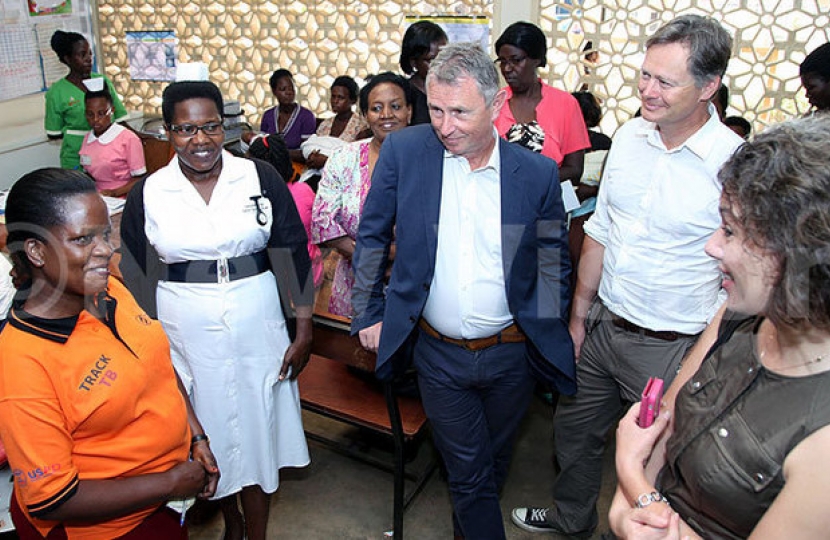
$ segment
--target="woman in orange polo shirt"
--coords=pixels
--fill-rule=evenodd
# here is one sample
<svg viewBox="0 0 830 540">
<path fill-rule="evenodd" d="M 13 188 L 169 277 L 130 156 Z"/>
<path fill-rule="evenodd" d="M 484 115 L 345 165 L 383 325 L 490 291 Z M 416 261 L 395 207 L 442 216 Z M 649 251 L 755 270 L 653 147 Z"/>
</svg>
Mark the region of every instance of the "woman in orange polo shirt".
<svg viewBox="0 0 830 540">
<path fill-rule="evenodd" d="M 169 354 L 169 344 L 160 324 L 143 313 L 125 287 L 109 277 L 109 262 L 114 250 L 110 242 L 111 226 L 107 210 L 92 181 L 78 171 L 42 169 L 24 176 L 13 187 L 7 199 L 6 214 L 15 283 L 25 297 L 14 304 L 0 336 L 0 436 L 5 443 L 14 477 L 14 493 L 10 509 L 20 539 L 86 539 L 119 538 L 187 539 L 187 532 L 178 516 L 165 506 L 167 500 L 212 496 L 220 476 L 206 437 L 178 383 Z"/>
</svg>

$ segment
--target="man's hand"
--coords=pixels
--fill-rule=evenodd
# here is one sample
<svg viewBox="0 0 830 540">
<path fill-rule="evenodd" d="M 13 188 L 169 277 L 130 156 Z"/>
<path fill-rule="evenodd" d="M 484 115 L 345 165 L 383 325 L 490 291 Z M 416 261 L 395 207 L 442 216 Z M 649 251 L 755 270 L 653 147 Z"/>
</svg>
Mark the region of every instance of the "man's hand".
<svg viewBox="0 0 830 540">
<path fill-rule="evenodd" d="M 578 363 L 580 359 L 581 352 L 581 348 L 584 342 L 586 336 L 585 321 L 581 319 L 571 319 L 569 326 L 569 332 L 573 341 L 575 361 Z"/>
<path fill-rule="evenodd" d="M 371 326 L 363 329 L 359 331 L 359 338 L 362 346 L 371 352 L 377 353 L 383 322 L 379 322 Z"/>
</svg>

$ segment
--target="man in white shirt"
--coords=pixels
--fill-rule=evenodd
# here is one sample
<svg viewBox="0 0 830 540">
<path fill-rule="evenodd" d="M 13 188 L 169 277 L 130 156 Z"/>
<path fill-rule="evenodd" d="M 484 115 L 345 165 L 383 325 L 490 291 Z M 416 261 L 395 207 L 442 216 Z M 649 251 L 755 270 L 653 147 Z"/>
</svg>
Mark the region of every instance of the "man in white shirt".
<svg viewBox="0 0 830 540">
<path fill-rule="evenodd" d="M 718 90 L 731 53 L 732 40 L 718 21 L 690 14 L 667 23 L 648 40 L 639 83 L 643 115 L 623 125 L 616 134 L 606 163 L 595 213 L 587 223 L 569 326 L 577 358 L 577 396 L 560 399 L 554 421 L 556 455 L 560 471 L 554 484 L 554 505 L 549 508 L 515 508 L 511 517 L 516 525 L 528 531 L 589 537 L 597 525 L 596 502 L 599 494 L 605 438 L 611 426 L 617 421 L 624 404 L 638 401 L 649 376 L 662 377 L 667 388 L 678 371 L 681 360 L 723 301 L 720 292 L 721 275 L 716 262 L 705 254 L 703 245 L 720 224 L 718 209 L 721 186 L 716 173 L 743 140 L 721 124 L 710 100 Z"/>
<path fill-rule="evenodd" d="M 355 276 L 352 333 L 359 332 L 362 345 L 378 353 L 376 373 L 382 379 L 392 378 L 411 359 L 417 372 L 422 401 L 448 472 L 456 536 L 479 540 L 506 538 L 498 499 L 511 457 L 514 436 L 534 392 L 530 366 L 543 362 L 551 368 L 556 389 L 568 395 L 575 391 L 573 352 L 566 322 L 570 270 L 564 212 L 555 162 L 499 138 L 492 124 L 505 100 L 493 62 L 477 45 L 448 44 L 432 62 L 426 84 L 432 126 L 418 125 L 389 135 L 383 144 L 362 214 L 354 259 Z M 393 234 L 397 252 L 388 289 L 384 290 L 384 271 Z"/>
</svg>

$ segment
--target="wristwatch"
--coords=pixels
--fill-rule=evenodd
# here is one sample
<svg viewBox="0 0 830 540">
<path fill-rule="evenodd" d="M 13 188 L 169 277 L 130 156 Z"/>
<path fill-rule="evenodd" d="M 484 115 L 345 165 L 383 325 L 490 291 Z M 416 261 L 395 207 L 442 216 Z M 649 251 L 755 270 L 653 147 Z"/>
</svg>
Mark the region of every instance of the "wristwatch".
<svg viewBox="0 0 830 540">
<path fill-rule="evenodd" d="M 648 493 L 645 493 L 638 496 L 634 503 L 637 508 L 644 508 L 648 506 L 653 503 L 660 502 L 664 503 L 669 505 L 669 501 L 660 493 L 656 491 Z"/>
</svg>

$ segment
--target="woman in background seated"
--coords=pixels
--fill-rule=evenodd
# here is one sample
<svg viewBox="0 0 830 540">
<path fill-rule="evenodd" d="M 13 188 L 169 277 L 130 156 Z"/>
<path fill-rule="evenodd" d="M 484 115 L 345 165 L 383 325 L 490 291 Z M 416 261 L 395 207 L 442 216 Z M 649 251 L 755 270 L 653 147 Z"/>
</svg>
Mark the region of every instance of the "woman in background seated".
<svg viewBox="0 0 830 540">
<path fill-rule="evenodd" d="M 123 253 L 120 266 L 127 286 L 140 292 L 148 306 L 157 301 L 157 314 L 169 337 L 174 365 L 192 398 L 194 407 L 211 436 L 215 453 L 223 474 L 216 491 L 224 515 L 226 540 L 265 540 L 270 506 L 270 495 L 278 489 L 281 467 L 302 467 L 309 463 L 296 378 L 309 360 L 313 290 L 306 234 L 288 189 L 272 165 L 234 156 L 223 149 L 222 96 L 217 86 L 204 80 L 171 83 L 162 94 L 162 112 L 175 156 L 169 164 L 135 186 L 127 199 L 121 225 Z M 292 306 L 296 312 L 296 331 L 293 340 L 287 329 Z"/>
<path fill-rule="evenodd" d="M 573 96 L 544 83 L 538 78 L 537 69 L 546 65 L 546 37 L 539 27 L 526 22 L 517 22 L 509 26 L 496 41 L 495 50 L 498 57 L 496 61 L 507 84 L 507 100 L 495 122 L 498 133 L 508 141 L 517 142 L 556 161 L 559 168 L 559 181 L 570 180 L 576 187 L 582 175 L 584 151 L 591 146 L 580 108 Z"/>
<path fill-rule="evenodd" d="M 146 165 L 141 140 L 130 130 L 118 124 L 112 124 L 113 106 L 112 97 L 105 88 L 97 91 L 87 91 L 85 98 L 85 115 L 91 130 L 84 138 L 79 154 L 82 167 L 95 180 L 97 188 L 102 195 L 114 197 L 125 197 L 134 184 L 146 174 Z"/>
<path fill-rule="evenodd" d="M 352 142 L 358 139 L 361 134 L 369 128 L 363 115 L 353 113 L 353 108 L 357 102 L 359 90 L 358 85 L 352 77 L 346 76 L 338 76 L 331 85 L 330 106 L 335 116 L 326 119 L 321 122 L 315 133 L 319 136 L 327 136 L 336 137 L 348 142 Z"/>
<path fill-rule="evenodd" d="M 287 69 L 278 69 L 271 76 L 269 82 L 272 92 L 278 101 L 277 106 L 265 111 L 260 122 L 260 131 L 269 134 L 281 134 L 290 152 L 292 160 L 303 164 L 304 160 L 300 147 L 302 142 L 316 131 L 316 120 L 313 113 L 295 102 L 296 94 L 293 77 Z"/>
<path fill-rule="evenodd" d="M 19 538 L 26 540 L 51 538 L 187 539 L 187 530 L 180 525 L 180 517 L 164 505 L 170 499 L 213 496 L 219 475 L 208 440 L 187 399 L 173 369 L 168 341 L 159 323 L 147 316 L 120 282 L 109 278 L 108 268 L 113 251 L 109 214 L 92 181 L 82 173 L 54 168 L 37 170 L 24 176 L 11 188 L 6 207 L 8 238 L 16 280 L 24 299 L 13 307 L 0 337 L 0 431 L 15 478 L 10 510 Z M 180 510 L 183 500 L 174 504 Z"/>
<path fill-rule="evenodd" d="M 330 103 L 331 109 L 335 116 L 323 120 L 317 128 L 316 135 L 320 137 L 332 137 L 347 143 L 364 137 L 368 131 L 368 126 L 363 116 L 354 113 L 353 108 L 358 98 L 358 85 L 350 76 L 339 76 L 333 82 L 331 88 Z M 324 167 L 328 158 L 327 153 L 315 148 L 306 158 L 306 163 L 309 168 L 319 170 Z"/>
<path fill-rule="evenodd" d="M 737 150 L 718 175 L 724 187 L 720 205 L 723 224 L 707 243 L 706 252 L 719 261 L 727 297 L 723 322 L 706 330 L 719 335 L 709 354 L 687 358 L 671 389 L 680 389 L 674 404 L 669 396 L 668 412 L 646 429 L 636 424 L 640 404 L 635 404 L 618 426 L 616 464 L 619 484 L 609 517 L 614 532 L 622 538 L 826 538 L 830 525 L 830 468 L 826 465 L 830 449 L 830 206 L 830 169 L 826 166 L 830 147 L 830 118 L 813 117 L 785 123 L 769 128 Z"/>
<path fill-rule="evenodd" d="M 404 73 L 410 76 L 409 81 L 412 91 L 412 118 L 411 125 L 430 123 L 430 118 L 425 85 L 430 63 L 437 55 L 441 48 L 448 43 L 448 37 L 441 27 L 430 21 L 423 20 L 416 22 L 409 26 L 404 35 L 399 63 Z"/>
<path fill-rule="evenodd" d="M 383 142 L 387 135 L 406 127 L 411 117 L 411 102 L 408 82 L 401 76 L 388 72 L 373 76 L 360 93 L 360 109 L 367 120 L 374 137 L 370 139 L 352 143 L 334 152 L 323 172 L 312 214 L 311 238 L 313 242 L 336 250 L 340 255 L 333 278 L 329 307 L 331 313 L 346 317 L 352 317 L 351 293 L 354 277 L 351 262 L 362 208 L 371 185 L 371 176 Z"/>
<path fill-rule="evenodd" d="M 315 288 L 319 287 L 322 281 L 323 273 L 323 268 L 320 248 L 315 243 L 311 242 L 311 220 L 313 203 L 315 198 L 315 193 L 308 184 L 294 180 L 294 172 L 287 148 L 281 136 L 273 134 L 263 137 L 258 137 L 252 142 L 248 153 L 250 157 L 265 161 L 273 165 L 281 177 L 285 180 L 309 239 L 307 244 L 307 248 L 312 264 Z"/>
<path fill-rule="evenodd" d="M 46 109 L 44 125 L 47 136 L 51 139 L 62 139 L 60 155 L 61 168 L 76 169 L 80 168 L 78 151 L 89 128 L 85 115 L 85 94 L 87 90 L 82 81 L 91 78 L 103 78 L 113 101 L 113 114 L 116 122 L 125 120 L 128 115 L 111 82 L 105 76 L 92 72 L 93 60 L 89 42 L 79 33 L 56 30 L 51 39 L 51 46 L 60 61 L 70 68 L 68 75 L 52 84 L 46 94 Z"/>
</svg>

